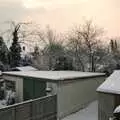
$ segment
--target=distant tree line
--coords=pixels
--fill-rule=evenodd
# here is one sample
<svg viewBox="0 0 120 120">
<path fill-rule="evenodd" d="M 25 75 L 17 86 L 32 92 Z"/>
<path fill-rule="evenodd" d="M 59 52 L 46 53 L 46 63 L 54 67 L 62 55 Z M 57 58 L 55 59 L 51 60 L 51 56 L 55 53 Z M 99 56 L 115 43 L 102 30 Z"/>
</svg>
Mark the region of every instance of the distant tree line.
<svg viewBox="0 0 120 120">
<path fill-rule="evenodd" d="M 107 40 L 103 39 L 104 30 L 94 25 L 92 21 L 85 21 L 85 23 L 78 26 L 72 29 L 71 30 L 67 35 L 63 35 L 62 37 L 58 35 L 52 30 L 48 28 L 40 33 L 40 30 L 38 35 L 40 39 L 40 44 L 45 43 L 43 48 L 41 49 L 40 49 L 38 44 L 37 49 L 37 50 L 39 54 L 35 59 L 35 63 L 38 68 L 39 66 L 39 69 L 56 70 L 73 70 L 82 71 L 99 72 L 103 72 L 110 73 L 115 69 L 119 69 L 120 63 L 119 53 L 120 54 L 119 48 L 119 44 L 118 44 L 116 39 Z M 43 67 L 43 66 L 47 66 L 48 67 Z"/>
<path fill-rule="evenodd" d="M 106 42 L 108 41 L 103 39 L 103 36 L 104 30 L 95 25 L 94 25 L 92 21 L 85 21 L 85 23 L 80 25 L 73 28 L 66 34 L 58 34 L 52 30 L 48 25 L 45 29 L 41 29 L 36 27 L 30 31 L 27 29 L 28 30 L 23 30 L 23 26 L 25 26 L 29 27 L 29 25 L 25 23 L 17 23 L 19 24 L 12 23 L 13 27 L 11 34 L 12 36 L 12 43 L 10 47 L 8 49 L 2 37 L 0 37 L 0 61 L 1 66 L 6 66 L 10 68 L 18 66 L 27 65 L 29 64 L 36 67 L 41 70 L 73 70 L 80 71 L 101 72 L 111 73 L 114 69 L 119 69 L 120 67 L 120 47 L 116 39 L 111 39 L 107 44 Z M 34 47 L 34 51 L 30 52 L 31 58 L 32 59 L 26 59 L 26 57 L 22 58 L 21 55 L 22 49 L 21 44 L 21 43 L 26 41 L 28 43 L 37 43 Z M 28 35 L 30 40 L 32 41 L 27 41 L 28 40 Z M 25 50 L 25 46 L 24 48 L 23 50 Z"/>
</svg>

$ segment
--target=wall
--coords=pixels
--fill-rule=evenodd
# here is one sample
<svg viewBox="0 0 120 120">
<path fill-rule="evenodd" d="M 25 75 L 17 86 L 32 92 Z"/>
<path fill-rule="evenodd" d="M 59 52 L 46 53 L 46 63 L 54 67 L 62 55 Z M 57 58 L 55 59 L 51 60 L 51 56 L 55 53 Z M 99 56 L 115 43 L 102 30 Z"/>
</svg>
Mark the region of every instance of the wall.
<svg viewBox="0 0 120 120">
<path fill-rule="evenodd" d="M 109 118 L 113 116 L 113 112 L 115 108 L 115 96 L 112 94 L 107 94 L 99 92 L 98 95 L 98 101 L 99 99 L 98 104 L 98 120 L 109 120 Z"/>
<path fill-rule="evenodd" d="M 25 77 L 23 81 L 23 89 L 24 93 L 23 91 L 24 100 L 34 99 L 37 98 L 41 97 L 46 96 L 46 82 L 38 79 L 33 78 Z"/>
<path fill-rule="evenodd" d="M 4 74 L 3 79 L 10 81 L 14 81 L 16 85 L 15 84 L 16 88 L 16 102 L 18 102 L 18 103 L 23 101 L 26 100 L 33 99 L 41 97 L 46 96 L 46 82 L 39 81 L 39 80 L 26 77 L 25 78 L 13 76 L 5 75 Z"/>
<path fill-rule="evenodd" d="M 11 106 L 1 109 L 0 110 L 0 120 L 57 120 L 57 99 L 56 101 L 57 96 L 55 95 L 51 96 L 49 96 L 42 98 L 35 99 L 33 100 L 27 101 L 23 103 L 18 104 Z"/>
<path fill-rule="evenodd" d="M 84 79 L 73 81 L 66 81 L 66 82 L 64 81 L 59 83 L 57 87 L 58 87 L 57 96 L 58 94 L 58 117 L 61 118 L 65 117 L 66 116 L 83 108 L 87 105 L 88 105 L 88 103 L 92 102 L 92 101 L 97 99 L 97 95 L 96 90 L 99 85 L 103 82 L 105 78 L 104 77 L 100 77 L 98 78 L 94 78 Z"/>
<path fill-rule="evenodd" d="M 47 88 L 51 90 L 50 94 L 49 92 L 50 95 L 57 94 L 58 86 L 57 88 L 57 83 L 47 82 L 47 84 L 46 88 L 47 86 L 46 90 Z"/>
</svg>

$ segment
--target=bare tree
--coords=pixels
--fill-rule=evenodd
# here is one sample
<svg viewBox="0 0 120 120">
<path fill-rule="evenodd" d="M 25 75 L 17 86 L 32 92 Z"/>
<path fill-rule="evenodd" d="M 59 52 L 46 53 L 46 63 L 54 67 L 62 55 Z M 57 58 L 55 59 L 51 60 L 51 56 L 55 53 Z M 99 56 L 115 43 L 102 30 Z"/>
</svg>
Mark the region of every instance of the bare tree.
<svg viewBox="0 0 120 120">
<path fill-rule="evenodd" d="M 89 60 L 89 64 L 90 68 L 89 71 L 95 71 L 95 61 L 93 60 L 95 60 L 94 56 L 95 58 L 95 53 L 99 47 L 100 43 L 100 37 L 102 36 L 103 30 L 95 26 L 92 22 L 93 21 L 86 21 L 84 25 L 81 27 L 81 31 L 78 31 L 82 38 L 84 45 L 85 45 Z"/>
<path fill-rule="evenodd" d="M 89 71 L 95 71 L 95 69 L 97 62 L 98 61 L 103 57 L 101 55 L 101 57 L 97 55 L 98 51 L 101 52 L 98 50 L 102 50 L 99 48 L 101 47 L 100 40 L 101 35 L 102 37 L 103 30 L 95 26 L 92 22 L 93 21 L 85 21 L 85 24 L 81 25 L 78 27 L 76 27 L 72 34 L 70 36 L 68 40 L 69 40 L 69 44 L 73 46 L 72 50 L 73 50 L 75 54 L 75 58 L 77 58 L 79 63 L 80 63 L 81 69 L 82 71 L 86 71 L 85 69 L 88 62 Z M 99 57 L 99 60 L 98 59 Z"/>
<path fill-rule="evenodd" d="M 40 59 L 39 57 L 41 57 L 42 60 L 43 58 L 44 57 L 46 58 L 45 65 L 47 60 L 48 62 L 47 61 L 48 70 L 50 70 L 54 69 L 54 66 L 56 62 L 57 57 L 58 57 L 64 54 L 64 52 L 63 41 L 59 38 L 62 38 L 57 34 L 48 26 L 47 25 L 46 29 L 40 30 L 42 29 L 38 29 L 35 34 L 39 37 L 39 44 L 36 46 L 38 46 L 40 51 L 41 51 L 41 53 L 38 58 L 37 57 L 38 61 L 39 64 Z"/>
<path fill-rule="evenodd" d="M 79 31 L 79 28 L 76 27 L 76 28 L 72 30 L 68 36 L 67 40 L 68 38 L 68 41 L 66 47 L 67 49 L 65 50 L 69 52 L 66 52 L 69 54 L 66 54 L 70 56 L 74 59 L 73 60 L 74 63 L 73 63 L 76 70 L 86 71 L 85 70 L 85 66 L 83 60 L 84 56 L 83 52 L 84 54 L 83 50 L 84 51 L 82 44 L 82 40 L 81 36 L 78 31 Z"/>
<path fill-rule="evenodd" d="M 32 34 L 30 33 L 32 32 L 28 31 L 27 27 L 29 27 L 27 26 L 33 23 L 22 22 L 8 21 L 7 21 L 4 23 L 9 25 L 9 27 L 5 32 L 4 30 L 3 35 L 6 34 L 8 38 L 7 38 L 9 43 L 11 43 L 11 38 L 12 40 L 13 36 L 17 35 L 19 39 L 19 43 L 23 43 L 23 42 L 25 39 L 27 37 Z"/>
</svg>

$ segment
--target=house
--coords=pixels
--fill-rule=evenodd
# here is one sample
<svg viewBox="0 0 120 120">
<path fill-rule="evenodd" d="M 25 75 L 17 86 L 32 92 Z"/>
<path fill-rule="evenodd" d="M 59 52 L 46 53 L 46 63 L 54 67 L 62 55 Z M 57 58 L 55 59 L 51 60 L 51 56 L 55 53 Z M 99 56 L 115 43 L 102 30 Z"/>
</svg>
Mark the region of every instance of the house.
<svg viewBox="0 0 120 120">
<path fill-rule="evenodd" d="M 104 83 L 99 86 L 97 90 L 98 94 L 99 105 L 98 106 L 98 111 L 99 115 L 98 113 L 99 120 L 108 120 L 111 116 L 112 118 L 114 110 L 119 104 L 120 106 L 120 71 L 118 70 L 117 70 L 113 72 L 114 73 L 109 76 L 111 77 L 108 77 Z"/>
<path fill-rule="evenodd" d="M 48 94 L 57 94 L 57 104 L 58 118 L 60 119 L 66 116 L 83 108 L 91 102 L 97 98 L 96 90 L 99 85 L 105 80 L 105 74 L 103 73 L 93 73 L 87 72 L 67 71 L 27 71 L 25 72 L 7 72 L 3 73 L 3 78 L 8 81 L 14 81 L 16 93 L 18 98 L 19 103 L 20 102 L 25 100 L 32 99 L 38 97 L 44 96 L 48 93 L 46 93 L 46 88 L 50 90 L 49 92 L 51 92 Z"/>
</svg>

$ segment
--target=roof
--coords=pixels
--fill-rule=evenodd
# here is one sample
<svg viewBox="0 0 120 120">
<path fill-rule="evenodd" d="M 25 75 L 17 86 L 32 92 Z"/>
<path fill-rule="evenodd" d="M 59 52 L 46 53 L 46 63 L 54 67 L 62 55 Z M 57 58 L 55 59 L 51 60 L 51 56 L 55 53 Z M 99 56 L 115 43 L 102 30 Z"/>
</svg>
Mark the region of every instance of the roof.
<svg viewBox="0 0 120 120">
<path fill-rule="evenodd" d="M 107 78 L 104 83 L 99 86 L 97 90 L 99 92 L 109 93 L 116 94 L 120 94 L 120 70 L 117 70 L 112 73 L 114 74 L 109 75 L 111 76 Z"/>
<path fill-rule="evenodd" d="M 24 66 L 22 67 L 16 67 L 18 70 L 23 71 L 37 71 L 37 69 L 31 66 Z"/>
<path fill-rule="evenodd" d="M 116 107 L 113 113 L 116 114 L 114 113 L 119 113 L 120 115 L 120 105 Z"/>
<path fill-rule="evenodd" d="M 79 78 L 85 78 L 96 77 L 105 76 L 105 74 L 103 73 L 96 73 L 84 72 L 70 71 L 31 71 L 21 72 L 23 71 L 17 72 L 13 72 L 13 71 L 11 72 L 4 72 L 3 75 L 19 76 L 24 77 L 29 77 L 42 79 L 49 80 L 68 80 L 72 79 L 73 80 Z"/>
</svg>

